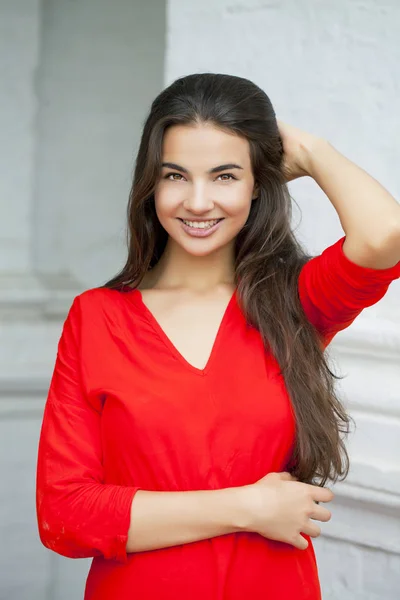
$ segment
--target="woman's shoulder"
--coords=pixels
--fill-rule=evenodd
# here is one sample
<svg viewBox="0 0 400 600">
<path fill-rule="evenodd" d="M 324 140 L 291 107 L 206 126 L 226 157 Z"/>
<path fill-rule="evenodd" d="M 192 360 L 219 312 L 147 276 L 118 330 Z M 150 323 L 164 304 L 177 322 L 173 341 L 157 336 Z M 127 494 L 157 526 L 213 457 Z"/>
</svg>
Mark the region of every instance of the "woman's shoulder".
<svg viewBox="0 0 400 600">
<path fill-rule="evenodd" d="M 74 299 L 80 303 L 89 304 L 105 302 L 116 301 L 123 295 L 127 293 L 119 289 L 114 289 L 106 287 L 99 286 L 97 287 L 88 288 L 76 295 Z"/>
<path fill-rule="evenodd" d="M 102 287 L 94 287 L 83 290 L 74 297 L 70 306 L 64 325 L 64 329 L 70 329 L 81 335 L 87 334 L 87 339 L 92 340 L 115 328 L 125 328 L 127 323 L 131 323 L 135 314 L 134 303 L 127 298 L 129 292 L 119 291 L 121 290 Z"/>
<path fill-rule="evenodd" d="M 86 314 L 90 313 L 92 315 L 96 312 L 101 312 L 105 309 L 111 309 L 120 306 L 128 292 L 122 291 L 118 289 L 114 289 L 105 287 L 93 287 L 84 290 L 79 293 L 73 298 L 71 310 Z"/>
</svg>

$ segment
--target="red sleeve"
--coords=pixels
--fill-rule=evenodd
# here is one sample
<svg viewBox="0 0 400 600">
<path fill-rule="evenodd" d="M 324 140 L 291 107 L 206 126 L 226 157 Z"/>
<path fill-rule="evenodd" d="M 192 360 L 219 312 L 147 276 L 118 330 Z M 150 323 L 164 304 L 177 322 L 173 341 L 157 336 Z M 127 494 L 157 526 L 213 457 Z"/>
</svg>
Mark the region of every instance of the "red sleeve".
<svg viewBox="0 0 400 600">
<path fill-rule="evenodd" d="M 80 376 L 81 366 L 79 358 L 80 305 L 78 295 L 74 300 L 64 324 L 58 347 L 57 356 L 46 403 L 39 442 L 36 489 L 36 505 L 40 539 L 46 547 L 62 555 L 73 558 L 93 557 L 99 555 L 122 562 L 127 562 L 126 546 L 130 522 L 130 508 L 134 495 L 139 488 L 105 484 L 103 480 L 100 428 L 101 406 L 97 406 L 85 395 Z"/>
<path fill-rule="evenodd" d="M 325 345 L 328 345 L 336 333 L 348 327 L 361 312 L 364 308 L 374 305 L 384 296 L 391 282 L 400 277 L 400 262 L 394 266 L 386 269 L 375 269 L 361 266 L 349 260 L 343 250 L 345 235 L 334 244 L 325 249 L 322 254 L 314 257 L 305 264 L 301 270 L 298 283 L 300 300 L 307 317 L 310 321 L 324 337 Z"/>
</svg>

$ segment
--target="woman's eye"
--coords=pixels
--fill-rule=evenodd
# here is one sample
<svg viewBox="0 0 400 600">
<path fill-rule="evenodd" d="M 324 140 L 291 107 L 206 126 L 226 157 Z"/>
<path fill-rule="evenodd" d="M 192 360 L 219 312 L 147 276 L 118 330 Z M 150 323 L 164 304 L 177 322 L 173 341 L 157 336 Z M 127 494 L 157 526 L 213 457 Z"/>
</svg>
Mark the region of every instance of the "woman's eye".
<svg viewBox="0 0 400 600">
<path fill-rule="evenodd" d="M 177 175 L 180 177 L 181 177 L 181 174 L 177 173 L 170 173 L 166 175 L 165 178 L 166 179 L 168 179 L 172 176 Z M 172 181 L 175 179 L 170 179 Z"/>
<path fill-rule="evenodd" d="M 219 176 L 222 177 L 226 176 L 231 178 L 232 179 L 236 179 L 236 177 L 235 177 L 231 174 L 223 174 Z M 230 180 L 226 180 L 224 181 L 228 181 Z"/>
<path fill-rule="evenodd" d="M 183 176 L 179 173 L 168 173 L 164 178 L 169 180 L 172 181 L 179 181 L 179 179 L 174 179 L 176 178 L 170 179 L 170 178 L 174 176 L 178 175 L 178 177 L 182 177 Z M 219 177 L 228 177 L 231 179 L 225 179 L 222 181 L 228 181 L 237 179 L 233 175 L 229 173 L 225 173 L 218 176 Z"/>
</svg>

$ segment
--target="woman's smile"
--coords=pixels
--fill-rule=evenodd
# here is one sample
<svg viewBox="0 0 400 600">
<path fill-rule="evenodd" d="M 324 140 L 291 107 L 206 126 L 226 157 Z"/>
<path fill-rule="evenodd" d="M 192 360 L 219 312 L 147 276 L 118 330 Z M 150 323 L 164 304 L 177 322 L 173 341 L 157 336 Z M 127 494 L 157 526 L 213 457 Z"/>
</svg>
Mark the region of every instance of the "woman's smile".
<svg viewBox="0 0 400 600">
<path fill-rule="evenodd" d="M 201 220 L 203 221 L 195 220 L 189 220 L 178 218 L 182 225 L 182 228 L 185 232 L 194 237 L 206 237 L 210 235 L 216 231 L 220 226 L 224 218 L 217 219 Z"/>
</svg>

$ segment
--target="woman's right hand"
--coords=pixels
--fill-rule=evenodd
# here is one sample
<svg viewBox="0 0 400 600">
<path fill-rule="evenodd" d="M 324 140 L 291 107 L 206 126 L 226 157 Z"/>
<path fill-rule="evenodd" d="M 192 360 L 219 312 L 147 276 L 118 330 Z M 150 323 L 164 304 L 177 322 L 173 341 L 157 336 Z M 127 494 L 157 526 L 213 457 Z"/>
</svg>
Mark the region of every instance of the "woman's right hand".
<svg viewBox="0 0 400 600">
<path fill-rule="evenodd" d="M 327 509 L 317 504 L 317 502 L 330 502 L 334 496 L 333 492 L 327 488 L 299 482 L 288 472 L 277 473 L 273 472 L 268 474 L 254 484 L 244 486 L 243 490 L 246 495 L 246 508 L 248 516 L 248 525 L 245 530 L 258 533 L 266 538 L 290 544 L 299 549 L 304 549 L 308 548 L 308 541 L 300 534 L 303 533 L 314 538 L 320 536 L 321 530 L 311 519 L 326 522 L 330 520 L 331 514 Z"/>
</svg>

